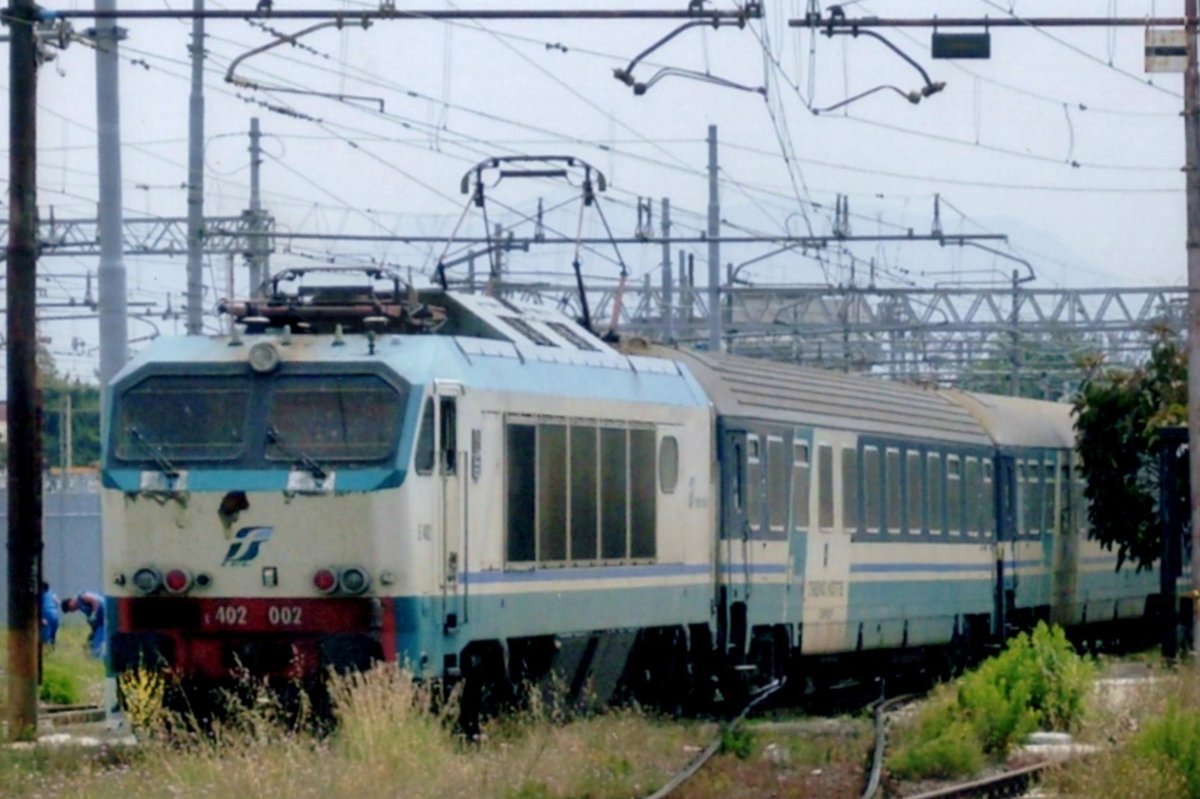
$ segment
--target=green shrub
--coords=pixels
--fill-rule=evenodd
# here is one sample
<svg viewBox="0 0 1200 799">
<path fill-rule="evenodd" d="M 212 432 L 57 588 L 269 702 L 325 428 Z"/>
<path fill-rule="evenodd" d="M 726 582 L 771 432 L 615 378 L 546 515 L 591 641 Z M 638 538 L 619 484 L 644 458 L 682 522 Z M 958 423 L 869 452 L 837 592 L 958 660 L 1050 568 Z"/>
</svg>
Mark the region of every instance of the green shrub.
<svg viewBox="0 0 1200 799">
<path fill-rule="evenodd" d="M 1140 757 L 1161 764 L 1162 770 L 1173 772 L 1186 787 L 1183 796 L 1189 799 L 1200 799 L 1200 712 L 1182 712 L 1172 703 L 1163 717 L 1152 721 L 1138 734 L 1133 743 L 1134 752 Z"/>
<path fill-rule="evenodd" d="M 732 754 L 740 760 L 747 760 L 753 752 L 754 746 L 754 733 L 745 728 L 736 728 L 724 727 L 721 732 L 721 752 Z"/>
<path fill-rule="evenodd" d="M 81 704 L 82 698 L 82 691 L 77 676 L 71 671 L 63 666 L 47 660 L 43 665 L 42 681 L 40 686 L 39 697 L 41 701 L 52 704 L 69 705 Z"/>
<path fill-rule="evenodd" d="M 917 740 L 910 745 L 902 746 L 889 761 L 889 768 L 892 774 L 903 779 L 947 779 L 967 776 L 978 772 L 984 764 L 984 754 L 971 726 L 961 720 L 948 724 L 934 737 Z"/>
<path fill-rule="evenodd" d="M 1003 652 L 935 694 L 919 715 L 911 733 L 904 739 L 889 763 L 892 771 L 914 777 L 959 776 L 978 769 L 984 755 L 1002 757 L 1035 729 L 1071 730 L 1082 720 L 1087 693 L 1090 689 L 1093 666 L 1077 654 L 1061 629 L 1040 623 L 1032 633 L 1015 636 Z"/>
<path fill-rule="evenodd" d="M 1082 718 L 1085 699 L 1090 688 L 1093 666 L 1076 653 L 1061 628 L 1048 626 L 1043 621 L 1032 633 L 1015 636 L 1001 654 L 984 662 L 978 669 L 965 675 L 959 682 L 958 703 L 960 717 L 969 721 L 985 752 L 1002 756 L 1030 732 L 1039 728 L 1065 731 L 1074 728 Z"/>
</svg>

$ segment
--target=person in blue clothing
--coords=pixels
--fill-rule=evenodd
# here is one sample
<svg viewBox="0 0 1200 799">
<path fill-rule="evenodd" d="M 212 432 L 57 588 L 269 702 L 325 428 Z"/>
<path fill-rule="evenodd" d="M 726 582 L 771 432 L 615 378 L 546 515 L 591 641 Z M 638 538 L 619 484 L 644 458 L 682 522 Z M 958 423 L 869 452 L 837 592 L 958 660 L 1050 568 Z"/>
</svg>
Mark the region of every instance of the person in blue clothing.
<svg viewBox="0 0 1200 799">
<path fill-rule="evenodd" d="M 105 635 L 104 602 L 103 597 L 93 592 L 85 591 L 74 597 L 69 597 L 62 601 L 61 607 L 63 612 L 82 611 L 85 615 L 91 630 L 88 642 L 90 651 L 93 657 L 101 659 L 104 655 Z"/>
<path fill-rule="evenodd" d="M 60 621 L 60 609 L 58 597 L 44 580 L 41 584 L 41 603 L 40 640 L 43 645 L 54 646 L 56 642 L 56 636 Z"/>
</svg>

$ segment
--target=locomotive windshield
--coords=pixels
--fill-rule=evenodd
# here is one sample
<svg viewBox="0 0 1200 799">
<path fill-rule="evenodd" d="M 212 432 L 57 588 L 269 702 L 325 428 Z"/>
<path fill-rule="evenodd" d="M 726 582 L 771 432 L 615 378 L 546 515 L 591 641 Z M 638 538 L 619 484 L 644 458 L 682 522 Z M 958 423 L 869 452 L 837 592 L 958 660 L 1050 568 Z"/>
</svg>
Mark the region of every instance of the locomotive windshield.
<svg viewBox="0 0 1200 799">
<path fill-rule="evenodd" d="M 267 441 L 264 456 L 271 461 L 294 460 L 297 451 L 317 461 L 343 460 L 366 461 L 384 458 L 392 449 L 400 399 L 398 392 L 380 378 L 372 376 L 348 376 L 333 380 L 302 377 L 281 379 L 271 389 L 267 414 L 267 429 L 277 431 L 276 439 Z"/>
<path fill-rule="evenodd" d="M 298 460 L 326 463 L 374 463 L 394 455 L 408 391 L 374 374 L 277 374 L 266 379 L 240 374 L 218 375 L 151 375 L 117 396 L 112 437 L 114 458 L 124 462 L 171 464 L 200 462 L 252 468 L 257 465 L 273 468 L 295 465 Z"/>
<path fill-rule="evenodd" d="M 250 386 L 241 381 L 219 378 L 203 378 L 179 376 L 155 376 L 142 382 L 122 395 L 116 428 L 116 456 L 123 460 L 143 460 L 155 450 L 171 460 L 230 460 L 239 458 L 244 452 L 246 427 L 251 393 Z"/>
</svg>

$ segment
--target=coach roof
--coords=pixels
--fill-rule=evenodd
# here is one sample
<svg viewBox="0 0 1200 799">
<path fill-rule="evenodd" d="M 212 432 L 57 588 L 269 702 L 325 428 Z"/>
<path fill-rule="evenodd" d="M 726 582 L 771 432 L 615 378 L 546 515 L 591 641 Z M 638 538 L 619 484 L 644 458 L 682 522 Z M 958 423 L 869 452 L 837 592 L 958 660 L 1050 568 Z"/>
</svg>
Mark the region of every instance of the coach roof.
<svg viewBox="0 0 1200 799">
<path fill-rule="evenodd" d="M 900 383 L 731 355 L 688 351 L 656 346 L 649 348 L 649 354 L 682 362 L 690 369 L 711 398 L 719 415 L 761 419 L 785 424 L 831 428 L 902 437 L 930 438 L 986 446 L 990 443 L 983 426 L 962 406 L 935 390 Z"/>
</svg>

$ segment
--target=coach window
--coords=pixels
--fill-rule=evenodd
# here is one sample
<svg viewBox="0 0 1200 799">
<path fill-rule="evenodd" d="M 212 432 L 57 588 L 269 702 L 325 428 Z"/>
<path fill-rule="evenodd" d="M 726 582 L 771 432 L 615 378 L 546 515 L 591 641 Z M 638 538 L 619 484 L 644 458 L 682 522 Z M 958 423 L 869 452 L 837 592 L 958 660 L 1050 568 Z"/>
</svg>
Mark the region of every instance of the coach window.
<svg viewBox="0 0 1200 799">
<path fill-rule="evenodd" d="M 1025 461 L 1019 459 L 1016 463 L 1015 481 L 1016 485 L 1015 496 L 1015 505 L 1012 509 L 1014 528 L 1012 535 L 1019 535 L 1028 530 L 1027 520 L 1029 503 L 1027 480 L 1027 467 Z"/>
<path fill-rule="evenodd" d="M 929 527 L 931 535 L 941 535 L 945 530 L 945 503 L 944 496 L 945 476 L 943 472 L 943 461 L 940 453 L 930 452 L 927 457 L 927 478 L 929 489 Z"/>
<path fill-rule="evenodd" d="M 415 460 L 415 467 L 418 474 L 432 474 L 435 459 L 434 444 L 434 411 L 433 398 L 428 398 L 425 403 L 418 437 Z"/>
<path fill-rule="evenodd" d="M 914 535 L 922 534 L 924 527 L 924 498 L 922 489 L 923 477 L 922 453 L 917 450 L 906 450 L 906 471 L 907 513 L 906 523 L 908 532 Z"/>
<path fill-rule="evenodd" d="M 863 461 L 862 465 L 866 529 L 868 533 L 876 533 L 880 532 L 882 503 L 881 482 L 881 462 L 878 448 L 873 446 L 866 446 L 863 450 Z"/>
<path fill-rule="evenodd" d="M 761 529 L 762 515 L 762 476 L 760 442 L 756 435 L 747 435 L 746 484 L 745 488 L 747 521 L 751 530 L 756 532 Z"/>
<path fill-rule="evenodd" d="M 630 495 L 630 518 L 631 528 L 629 557 L 634 558 L 652 558 L 655 554 L 656 487 L 655 478 L 655 444 L 656 434 L 653 429 L 631 429 L 629 433 Z"/>
<path fill-rule="evenodd" d="M 507 561 L 520 563 L 536 560 L 535 528 L 536 510 L 536 448 L 537 428 L 530 424 L 509 424 L 506 429 L 506 441 L 505 454 L 507 529 Z"/>
<path fill-rule="evenodd" d="M 1042 497 L 1041 466 L 1039 461 L 1030 460 L 1026 462 L 1026 479 L 1025 483 L 1026 511 L 1025 533 L 1030 536 L 1034 536 L 1040 533 L 1041 523 Z"/>
<path fill-rule="evenodd" d="M 993 463 L 985 458 L 982 462 L 982 483 L 978 511 L 980 518 L 980 529 L 985 537 L 993 537 L 995 530 L 995 502 L 993 472 Z"/>
<path fill-rule="evenodd" d="M 858 467 L 857 450 L 852 447 L 842 447 L 842 466 L 843 530 L 850 533 L 857 533 L 859 528 L 858 497 Z"/>
<path fill-rule="evenodd" d="M 1061 498 L 1060 503 L 1059 523 L 1057 532 L 1064 535 L 1073 533 L 1074 529 L 1073 515 L 1078 513 L 1078 509 L 1074 504 L 1074 498 L 1072 492 L 1072 482 L 1069 464 L 1060 463 L 1058 477 L 1058 492 Z M 1065 456 L 1060 456 L 1060 461 L 1065 459 Z"/>
<path fill-rule="evenodd" d="M 1058 509 L 1058 470 L 1057 465 L 1058 455 L 1054 453 L 1047 453 L 1042 474 L 1044 486 L 1043 500 L 1042 529 L 1045 534 L 1054 534 L 1058 529 L 1056 513 Z"/>
<path fill-rule="evenodd" d="M 947 454 L 946 459 L 946 480 L 947 528 L 949 535 L 958 536 L 962 534 L 962 478 L 960 457 L 955 454 Z"/>
<path fill-rule="evenodd" d="M 794 530 L 801 531 L 809 529 L 810 525 L 810 498 L 809 494 L 811 481 L 810 451 L 808 443 L 797 441 L 793 446 L 792 499 L 792 522 Z"/>
<path fill-rule="evenodd" d="M 898 448 L 886 448 L 885 479 L 887 494 L 886 516 L 888 533 L 899 534 L 903 510 L 902 483 L 900 451 Z"/>
<path fill-rule="evenodd" d="M 818 490 L 819 512 L 819 526 L 822 531 L 831 531 L 834 525 L 833 500 L 833 447 L 823 444 L 818 447 Z"/>
<path fill-rule="evenodd" d="M 769 532 L 779 535 L 773 537 L 782 537 L 786 530 L 788 510 L 788 471 L 789 465 L 784 439 L 770 435 L 767 439 L 768 512 Z"/>
<path fill-rule="evenodd" d="M 561 424 L 539 424 L 537 445 L 538 543 L 538 562 L 566 561 L 567 477 L 566 426 Z"/>
<path fill-rule="evenodd" d="M 980 504 L 981 480 L 978 457 L 967 456 L 965 460 L 965 491 L 967 511 L 967 523 L 966 532 L 968 536 L 978 537 L 980 530 L 980 516 L 978 509 Z"/>
<path fill-rule="evenodd" d="M 598 480 L 599 471 L 598 430 L 594 425 L 573 425 L 570 429 L 570 548 L 569 557 L 573 560 L 594 560 L 599 557 Z"/>
<path fill-rule="evenodd" d="M 602 427 L 600 431 L 601 453 L 601 552 L 604 559 L 623 559 L 628 551 L 628 490 L 627 486 L 628 456 L 627 430 Z"/>
<path fill-rule="evenodd" d="M 679 466 L 679 454 L 677 438 L 671 436 L 664 436 L 659 445 L 659 480 L 661 492 L 669 494 L 674 492 L 677 486 Z"/>
</svg>

